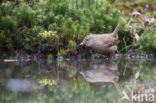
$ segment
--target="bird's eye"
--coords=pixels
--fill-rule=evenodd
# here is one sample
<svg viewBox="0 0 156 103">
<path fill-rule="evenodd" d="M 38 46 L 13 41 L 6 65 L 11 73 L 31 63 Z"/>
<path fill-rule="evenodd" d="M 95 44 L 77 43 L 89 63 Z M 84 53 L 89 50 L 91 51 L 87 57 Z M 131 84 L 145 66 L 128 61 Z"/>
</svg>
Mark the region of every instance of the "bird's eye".
<svg viewBox="0 0 156 103">
<path fill-rule="evenodd" d="M 87 37 L 86 41 L 89 41 L 92 37 L 88 38 Z"/>
</svg>

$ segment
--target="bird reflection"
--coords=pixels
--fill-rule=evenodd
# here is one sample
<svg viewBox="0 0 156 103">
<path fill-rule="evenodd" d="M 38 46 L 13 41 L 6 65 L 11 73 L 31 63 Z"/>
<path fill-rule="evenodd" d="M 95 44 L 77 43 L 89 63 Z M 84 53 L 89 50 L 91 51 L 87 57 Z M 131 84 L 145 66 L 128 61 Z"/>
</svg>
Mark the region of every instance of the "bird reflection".
<svg viewBox="0 0 156 103">
<path fill-rule="evenodd" d="M 120 88 L 118 84 L 118 78 L 119 74 L 117 68 L 117 64 L 115 63 L 102 63 L 100 64 L 96 64 L 90 65 L 90 68 L 92 69 L 85 71 L 80 71 L 80 73 L 84 78 L 85 80 L 91 83 L 104 82 L 109 82 L 113 83 L 115 87 L 116 87 L 119 92 L 120 90 Z"/>
</svg>

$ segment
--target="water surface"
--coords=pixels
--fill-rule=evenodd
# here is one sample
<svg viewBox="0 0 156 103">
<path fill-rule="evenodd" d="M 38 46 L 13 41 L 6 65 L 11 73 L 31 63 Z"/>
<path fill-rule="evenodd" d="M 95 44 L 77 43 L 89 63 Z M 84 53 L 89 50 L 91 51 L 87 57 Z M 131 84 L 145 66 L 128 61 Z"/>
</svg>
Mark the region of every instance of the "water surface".
<svg viewBox="0 0 156 103">
<path fill-rule="evenodd" d="M 0 63 L 0 103 L 128 103 L 135 102 L 131 99 L 133 91 L 135 93 L 150 94 L 154 95 L 154 99 L 156 99 L 156 60 L 134 59 L 120 59 L 112 61 L 105 60 L 101 59 L 89 60 L 91 59 L 85 60 L 72 60 L 55 61 L 54 59 L 50 65 L 47 60 L 40 59 L 36 61 L 31 61 L 9 60 L 11 61 L 1 60 Z"/>
</svg>

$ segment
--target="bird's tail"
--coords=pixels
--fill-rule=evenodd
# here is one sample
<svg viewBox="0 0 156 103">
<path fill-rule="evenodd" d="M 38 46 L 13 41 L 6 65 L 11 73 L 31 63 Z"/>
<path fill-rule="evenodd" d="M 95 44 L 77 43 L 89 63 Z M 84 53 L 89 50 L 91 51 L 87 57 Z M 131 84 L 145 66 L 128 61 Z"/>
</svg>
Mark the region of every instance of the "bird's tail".
<svg viewBox="0 0 156 103">
<path fill-rule="evenodd" d="M 117 34 L 121 26 L 119 23 L 115 29 L 112 34 L 113 34 L 114 37 L 117 37 Z"/>
</svg>

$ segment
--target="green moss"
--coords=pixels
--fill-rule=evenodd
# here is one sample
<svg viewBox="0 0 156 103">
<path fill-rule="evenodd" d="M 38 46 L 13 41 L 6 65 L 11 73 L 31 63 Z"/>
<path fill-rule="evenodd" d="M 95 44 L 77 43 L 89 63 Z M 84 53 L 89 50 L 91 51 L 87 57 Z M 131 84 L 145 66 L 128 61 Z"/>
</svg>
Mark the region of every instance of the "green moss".
<svg viewBox="0 0 156 103">
<path fill-rule="evenodd" d="M 76 42 L 75 41 L 69 40 L 68 46 L 69 50 L 69 51 L 73 52 L 76 51 Z"/>
<path fill-rule="evenodd" d="M 59 42 L 59 38 L 56 32 L 50 31 L 46 32 L 48 31 L 46 31 L 42 33 L 39 33 L 41 41 L 41 44 L 47 44 L 52 46 L 57 47 Z"/>
<path fill-rule="evenodd" d="M 29 3 L 23 0 L 19 2 L 12 1 L 8 2 L 3 2 L 0 7 L 0 33 L 4 34 L 0 38 L 0 46 L 1 48 L 5 47 L 6 49 L 13 50 L 18 48 L 23 49 L 27 51 L 34 52 L 38 51 L 38 46 L 47 46 L 47 48 L 53 48 L 56 54 L 62 49 L 72 51 L 76 51 L 76 44 L 80 43 L 84 37 L 90 33 L 108 33 L 112 32 L 118 23 L 122 24 L 122 28 L 119 31 L 119 35 L 120 43 L 117 49 L 122 50 L 129 45 L 133 44 L 133 41 L 130 35 L 130 29 L 128 29 L 124 26 L 128 23 L 129 17 L 125 16 L 124 10 L 123 8 L 128 4 L 130 9 L 133 7 L 134 3 L 130 2 L 126 2 L 126 5 L 122 2 L 118 4 L 114 1 L 110 2 L 106 0 L 85 0 L 87 1 L 81 0 L 46 0 L 48 1 L 40 0 L 39 1 L 33 0 L 29 1 Z M 45 35 L 49 33 L 54 36 L 45 36 Z M 121 4 L 118 9 L 115 7 L 120 4 Z M 138 8 L 139 10 L 143 7 L 139 6 Z M 6 41 L 2 40 L 5 36 Z M 153 10 L 151 13 L 155 13 Z M 44 31 L 49 31 L 45 33 Z M 147 13 L 150 15 L 150 12 Z M 44 36 L 43 35 L 40 34 L 44 34 Z"/>
<path fill-rule="evenodd" d="M 142 49 L 144 53 L 156 53 L 156 30 L 155 30 L 148 29 L 144 31 L 139 39 L 140 47 L 140 49 Z"/>
</svg>

